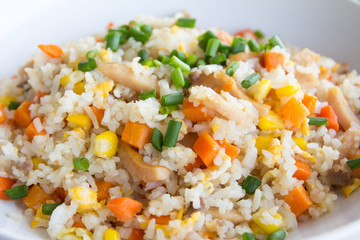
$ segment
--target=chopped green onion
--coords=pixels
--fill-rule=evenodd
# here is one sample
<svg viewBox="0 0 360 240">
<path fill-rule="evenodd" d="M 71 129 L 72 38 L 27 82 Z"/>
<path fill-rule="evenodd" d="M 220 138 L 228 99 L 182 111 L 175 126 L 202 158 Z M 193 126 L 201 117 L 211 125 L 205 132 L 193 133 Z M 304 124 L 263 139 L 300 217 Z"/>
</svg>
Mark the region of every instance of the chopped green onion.
<svg viewBox="0 0 360 240">
<path fill-rule="evenodd" d="M 169 65 L 175 68 L 180 68 L 182 73 L 186 74 L 190 73 L 190 66 L 184 62 L 182 61 L 174 55 L 173 55 L 170 60 L 170 61 Z"/>
<path fill-rule="evenodd" d="M 172 105 L 170 106 L 161 106 L 159 110 L 161 114 L 170 114 L 174 111 L 176 111 L 180 109 L 179 105 Z"/>
<path fill-rule="evenodd" d="M 349 167 L 352 171 L 353 170 L 360 168 L 360 158 L 355 158 L 353 159 L 346 162 L 346 163 Z"/>
<path fill-rule="evenodd" d="M 260 30 L 256 30 L 254 33 L 256 36 L 257 37 L 260 39 L 265 37 L 265 34 Z"/>
<path fill-rule="evenodd" d="M 261 51 L 265 48 L 264 47 L 262 43 L 258 43 L 259 47 L 259 51 Z"/>
<path fill-rule="evenodd" d="M 242 240 L 255 240 L 255 237 L 253 233 L 250 233 L 246 232 L 242 234 Z"/>
<path fill-rule="evenodd" d="M 258 43 L 253 39 L 250 39 L 248 42 L 249 49 L 253 52 L 258 52 L 260 51 L 260 47 Z"/>
<path fill-rule="evenodd" d="M 60 203 L 53 203 L 51 204 L 43 204 L 42 206 L 42 210 L 43 214 L 47 215 L 51 215 L 54 210 L 60 205 L 62 204 Z"/>
<path fill-rule="evenodd" d="M 197 57 L 193 54 L 190 53 L 187 58 L 186 57 L 185 63 L 192 67 L 195 66 L 195 65 L 197 61 Z"/>
<path fill-rule="evenodd" d="M 182 88 L 185 84 L 185 83 L 182 71 L 180 67 L 177 67 L 176 69 L 171 72 L 171 78 L 176 88 L 177 89 Z M 176 58 L 174 55 L 172 58 Z"/>
<path fill-rule="evenodd" d="M 155 89 L 150 91 L 144 92 L 143 91 L 140 95 L 140 100 L 145 100 L 149 98 L 156 98 L 156 91 Z"/>
<path fill-rule="evenodd" d="M 247 42 L 246 41 L 244 38 L 238 37 L 234 37 L 233 40 L 230 50 L 231 53 L 234 54 L 241 52 L 244 52 L 246 47 Z"/>
<path fill-rule="evenodd" d="M 208 43 L 209 39 L 216 38 L 214 39 L 219 39 L 213 32 L 209 31 L 206 32 L 198 37 L 197 39 L 199 43 L 200 48 L 201 48 L 205 51 L 206 48 Z"/>
<path fill-rule="evenodd" d="M 164 64 L 169 64 L 170 62 L 170 58 L 166 56 L 160 55 L 158 58 L 158 60 L 162 62 Z"/>
<path fill-rule="evenodd" d="M 217 55 L 209 59 L 209 63 L 212 64 L 221 64 L 225 62 L 226 60 L 226 56 L 224 54 L 221 54 Z"/>
<path fill-rule="evenodd" d="M 15 200 L 13 199 L 18 199 L 24 197 L 28 195 L 28 186 L 24 185 L 20 185 L 20 186 L 13 187 L 4 191 L 3 191 L 9 198 Z"/>
<path fill-rule="evenodd" d="M 99 53 L 98 50 L 94 49 L 90 51 L 89 50 L 86 54 L 86 58 L 88 59 L 92 59 L 95 58 L 98 54 Z"/>
<path fill-rule="evenodd" d="M 138 53 L 138 55 L 141 59 L 140 62 L 141 62 L 147 59 L 148 57 L 147 53 L 145 49 L 141 49 Z"/>
<path fill-rule="evenodd" d="M 285 48 L 284 44 L 283 43 L 280 38 L 276 35 L 274 36 L 268 40 L 269 42 L 271 47 L 279 46 L 281 48 Z"/>
<path fill-rule="evenodd" d="M 196 19 L 190 18 L 180 18 L 176 21 L 176 25 L 180 27 L 190 28 L 194 28 L 195 27 Z"/>
<path fill-rule="evenodd" d="M 256 73 L 253 73 L 250 75 L 241 82 L 241 86 L 246 89 L 251 87 L 251 86 L 255 84 L 255 82 L 259 80 L 260 78 L 260 74 Z"/>
<path fill-rule="evenodd" d="M 151 35 L 151 32 L 149 35 L 149 33 L 137 30 L 135 27 L 131 27 L 128 32 L 129 37 L 132 37 L 137 41 L 144 43 L 148 40 Z"/>
<path fill-rule="evenodd" d="M 184 95 L 183 93 L 172 93 L 174 94 L 170 94 L 162 96 L 161 101 L 161 105 L 164 106 L 168 106 L 181 104 L 183 103 Z"/>
<path fill-rule="evenodd" d="M 227 58 L 230 52 L 230 46 L 229 46 L 225 44 L 221 44 L 219 50 L 219 52 L 225 55 L 226 57 Z"/>
<path fill-rule="evenodd" d="M 163 145 L 163 146 L 174 147 L 176 146 L 177 139 L 182 125 L 182 122 L 176 121 L 174 120 L 170 120 L 168 124 L 167 130 L 165 134 Z"/>
<path fill-rule="evenodd" d="M 215 56 L 220 46 L 221 42 L 219 39 L 211 38 L 208 42 L 207 46 L 206 47 L 205 55 L 210 58 Z"/>
<path fill-rule="evenodd" d="M 321 125 L 327 126 L 328 124 L 328 119 L 323 117 L 308 117 L 309 121 L 309 123 L 307 124 L 312 125 L 323 126 Z"/>
<path fill-rule="evenodd" d="M 261 183 L 261 180 L 257 178 L 250 175 L 244 180 L 244 181 L 241 185 L 241 186 L 246 192 L 247 193 L 251 195 L 254 194 L 255 191 Z"/>
<path fill-rule="evenodd" d="M 271 45 L 268 43 L 266 43 L 264 47 L 265 52 L 266 51 L 270 51 L 271 49 Z"/>
<path fill-rule="evenodd" d="M 90 59 L 87 61 L 83 61 L 78 63 L 78 70 L 83 71 L 81 72 L 86 72 L 91 71 L 95 69 L 96 69 L 97 65 L 95 59 Z"/>
<path fill-rule="evenodd" d="M 73 165 L 76 170 L 80 170 L 84 171 L 89 169 L 90 165 L 89 160 L 86 158 L 74 158 L 73 161 Z"/>
<path fill-rule="evenodd" d="M 195 65 L 199 66 L 202 65 L 206 65 L 206 61 L 203 59 L 198 59 L 197 64 Z"/>
<path fill-rule="evenodd" d="M 236 72 L 239 67 L 239 62 L 235 61 L 233 62 L 228 66 L 226 70 L 226 74 L 229 76 L 233 76 L 235 72 Z"/>
<path fill-rule="evenodd" d="M 120 43 L 121 33 L 117 31 L 109 31 L 109 32 L 106 39 L 106 48 L 110 48 L 113 52 L 116 52 L 118 50 Z"/>
<path fill-rule="evenodd" d="M 149 25 L 144 24 L 140 26 L 140 30 L 146 34 L 148 35 L 148 39 L 151 35 L 153 30 L 153 27 Z"/>
<path fill-rule="evenodd" d="M 175 56 L 179 59 L 184 62 L 186 61 L 186 57 L 185 53 L 182 52 L 182 51 L 175 49 L 170 53 L 170 57 Z"/>
<path fill-rule="evenodd" d="M 184 84 L 183 88 L 188 89 L 191 87 L 192 83 L 192 82 L 185 78 L 184 77 L 185 85 Z"/>
<path fill-rule="evenodd" d="M 159 129 L 155 128 L 153 128 L 151 140 L 151 143 L 154 149 L 156 149 L 156 150 L 161 152 L 162 151 L 163 139 L 163 135 L 160 131 Z"/>
<path fill-rule="evenodd" d="M 154 59 L 153 62 L 155 67 L 159 67 L 163 65 L 163 63 L 158 60 Z"/>
<path fill-rule="evenodd" d="M 147 59 L 141 62 L 141 65 L 145 66 L 154 67 L 153 59 L 149 58 L 147 58 Z"/>
<path fill-rule="evenodd" d="M 280 229 L 272 233 L 267 236 L 267 240 L 284 240 L 286 237 L 286 232 L 282 229 Z"/>
<path fill-rule="evenodd" d="M 9 106 L 8 104 L 8 109 L 11 110 L 16 110 L 20 105 L 20 103 L 14 101 L 10 101 Z"/>
</svg>

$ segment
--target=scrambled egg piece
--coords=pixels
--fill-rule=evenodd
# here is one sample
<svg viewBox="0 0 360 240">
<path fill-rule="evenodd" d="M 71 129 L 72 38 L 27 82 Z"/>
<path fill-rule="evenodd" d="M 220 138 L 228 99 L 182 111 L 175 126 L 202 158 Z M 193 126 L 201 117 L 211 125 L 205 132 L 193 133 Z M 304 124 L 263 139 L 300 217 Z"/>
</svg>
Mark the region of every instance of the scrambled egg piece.
<svg viewBox="0 0 360 240">
<path fill-rule="evenodd" d="M 72 200 L 78 203 L 78 210 L 76 210 L 80 213 L 83 213 L 100 207 L 101 205 L 97 201 L 97 194 L 94 190 L 85 188 L 78 186 L 70 189 L 69 193 Z"/>
</svg>

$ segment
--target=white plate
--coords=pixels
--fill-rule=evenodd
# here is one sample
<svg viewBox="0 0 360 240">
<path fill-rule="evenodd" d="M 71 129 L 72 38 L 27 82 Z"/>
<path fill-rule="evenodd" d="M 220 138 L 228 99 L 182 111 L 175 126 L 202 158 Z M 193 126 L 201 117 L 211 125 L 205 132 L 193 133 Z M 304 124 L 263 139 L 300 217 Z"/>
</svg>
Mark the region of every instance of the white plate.
<svg viewBox="0 0 360 240">
<path fill-rule="evenodd" d="M 332 57 L 340 62 L 348 62 L 351 66 L 360 70 L 360 32 L 357 27 L 360 22 L 360 8 L 357 4 L 359 0 L 348 1 L 342 0 L 271 0 L 249 0 L 245 1 L 233 0 L 220 1 L 210 0 L 188 0 L 170 1 L 162 0 L 142 1 L 138 0 L 124 1 L 112 1 L 108 0 L 96 1 L 83 0 L 71 1 L 54 0 L 50 1 L 35 0 L 31 1 L 20 0 L 0 2 L 0 42 L 1 46 L 0 59 L 0 76 L 11 76 L 16 73 L 19 66 L 25 63 L 29 56 L 37 51 L 37 45 L 51 43 L 60 44 L 106 30 L 106 26 L 111 20 L 117 24 L 127 22 L 137 15 L 142 14 L 149 14 L 159 16 L 165 16 L 170 15 L 180 10 L 185 10 L 198 19 L 197 25 L 201 27 L 219 26 L 231 32 L 245 28 L 259 28 L 269 35 L 276 34 L 280 35 L 283 40 L 301 47 L 308 47 L 324 55 Z M 341 197 L 336 203 L 336 209 L 318 220 L 300 224 L 299 230 L 290 234 L 287 239 L 356 239 L 360 232 L 359 191 L 346 200 Z M 24 207 L 20 201 L 0 201 L 0 239 L 18 240 L 23 239 L 47 239 L 44 231 L 34 230 L 29 227 L 31 220 L 22 215 Z M 14 215 L 23 216 L 19 222 L 10 217 Z"/>
</svg>

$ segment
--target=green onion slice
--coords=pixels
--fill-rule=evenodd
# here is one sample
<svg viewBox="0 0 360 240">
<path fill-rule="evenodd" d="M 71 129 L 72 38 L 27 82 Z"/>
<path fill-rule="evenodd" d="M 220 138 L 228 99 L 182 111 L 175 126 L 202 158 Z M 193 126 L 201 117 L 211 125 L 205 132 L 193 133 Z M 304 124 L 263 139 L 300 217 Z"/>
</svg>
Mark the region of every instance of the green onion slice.
<svg viewBox="0 0 360 240">
<path fill-rule="evenodd" d="M 214 39 L 219 39 L 213 32 L 209 31 L 206 32 L 198 37 L 197 39 L 199 43 L 198 43 L 201 48 L 205 51 L 206 48 L 208 43 L 209 39 L 216 38 Z"/>
<path fill-rule="evenodd" d="M 156 148 L 156 150 L 161 152 L 162 151 L 163 141 L 163 135 L 160 131 L 159 129 L 155 128 L 153 128 L 152 136 L 151 139 L 151 143 L 154 148 L 155 150 Z"/>
<path fill-rule="evenodd" d="M 239 67 L 239 62 L 235 61 L 233 62 L 228 66 L 226 70 L 226 74 L 229 76 L 233 76 L 235 72 L 236 72 Z"/>
<path fill-rule="evenodd" d="M 162 96 L 161 100 L 161 104 L 164 106 L 168 106 L 181 104 L 183 103 L 184 95 L 183 93 L 172 93 L 174 94 L 170 94 Z"/>
<path fill-rule="evenodd" d="M 241 52 L 244 52 L 246 47 L 247 42 L 246 41 L 244 38 L 238 37 L 234 37 L 233 40 L 230 50 L 231 53 L 234 54 Z"/>
<path fill-rule="evenodd" d="M 170 60 L 170 66 L 171 66 L 175 68 L 180 68 L 181 71 L 185 74 L 186 74 L 190 73 L 190 69 L 191 69 L 189 65 L 184 62 L 174 55 L 173 55 Z"/>
<path fill-rule="evenodd" d="M 349 167 L 352 171 L 353 170 L 360 168 L 360 156 L 359 158 L 355 158 L 348 161 L 346 163 Z"/>
<path fill-rule="evenodd" d="M 185 85 L 184 84 L 183 88 L 188 89 L 192 86 L 192 82 L 185 78 L 184 77 Z"/>
<path fill-rule="evenodd" d="M 120 44 L 121 34 L 120 32 L 116 31 L 109 31 L 109 32 L 106 39 L 106 48 L 110 48 L 113 52 L 116 52 L 118 49 Z"/>
<path fill-rule="evenodd" d="M 43 204 L 42 206 L 42 210 L 43 214 L 47 215 L 51 215 L 52 213 L 56 208 L 57 207 L 62 204 L 60 203 L 53 203 L 51 204 Z"/>
<path fill-rule="evenodd" d="M 280 38 L 276 35 L 274 36 L 268 40 L 269 42 L 271 47 L 279 46 L 281 48 L 285 48 L 284 44 L 283 43 Z"/>
<path fill-rule="evenodd" d="M 141 49 L 138 53 L 138 55 L 141 59 L 140 62 L 141 62 L 147 59 L 148 57 L 147 53 L 145 49 Z"/>
<path fill-rule="evenodd" d="M 73 165 L 76 170 L 80 170 L 84 171 L 89 169 L 90 165 L 89 160 L 86 158 L 74 158 L 73 161 Z"/>
<path fill-rule="evenodd" d="M 163 146 L 174 147 L 176 146 L 177 139 L 182 125 L 182 122 L 177 121 L 173 120 L 170 120 L 168 124 L 168 126 L 164 139 Z"/>
<path fill-rule="evenodd" d="M 179 105 L 172 105 L 170 106 L 161 106 L 159 110 L 161 114 L 170 114 L 174 111 L 176 111 L 180 109 Z"/>
<path fill-rule="evenodd" d="M 241 86 L 246 89 L 251 87 L 251 86 L 255 84 L 255 82 L 259 80 L 260 78 L 260 74 L 256 73 L 253 73 L 250 75 L 241 82 Z"/>
<path fill-rule="evenodd" d="M 260 38 L 260 39 L 265 37 L 265 35 L 261 30 L 257 30 L 253 33 L 257 36 L 256 37 Z"/>
<path fill-rule="evenodd" d="M 86 58 L 88 59 L 92 59 L 95 58 L 98 54 L 99 53 L 98 50 L 94 49 L 90 51 L 89 50 L 86 54 Z"/>
<path fill-rule="evenodd" d="M 257 178 L 250 175 L 244 180 L 244 181 L 241 185 L 241 186 L 246 192 L 247 193 L 251 195 L 254 194 L 255 191 L 261 183 L 261 180 Z"/>
<path fill-rule="evenodd" d="M 170 53 L 170 57 L 175 56 L 179 59 L 184 62 L 186 61 L 186 57 L 185 53 L 182 52 L 182 51 L 175 49 Z"/>
<path fill-rule="evenodd" d="M 308 117 L 309 121 L 309 123 L 307 124 L 312 125 L 323 126 L 321 125 L 327 126 L 328 124 L 328 119 L 323 117 Z"/>
<path fill-rule="evenodd" d="M 278 229 L 280 230 L 275 231 L 267 236 L 267 240 L 284 240 L 286 237 L 286 232 L 282 229 Z"/>
<path fill-rule="evenodd" d="M 192 67 L 195 66 L 195 65 L 197 61 L 197 57 L 193 54 L 190 53 L 187 58 L 186 57 L 185 63 Z"/>
<path fill-rule="evenodd" d="M 13 187 L 4 191 L 3 192 L 11 199 L 18 199 L 24 197 L 28 195 L 28 186 L 24 185 L 20 185 L 20 186 Z"/>
<path fill-rule="evenodd" d="M 209 63 L 212 64 L 221 64 L 225 62 L 226 60 L 226 56 L 222 53 L 220 54 L 215 56 L 209 59 Z"/>
<path fill-rule="evenodd" d="M 11 101 L 10 102 L 8 106 L 8 109 L 11 110 L 16 110 L 20 105 L 20 103 L 19 102 Z"/>
<path fill-rule="evenodd" d="M 78 70 L 83 71 L 81 72 L 86 72 L 91 71 L 95 69 L 96 69 L 97 65 L 95 59 L 90 59 L 87 61 L 83 61 L 78 63 Z"/>
<path fill-rule="evenodd" d="M 141 63 L 143 66 L 154 67 L 155 66 L 153 60 L 154 59 L 148 58 L 147 59 L 141 62 Z"/>
<path fill-rule="evenodd" d="M 176 23 L 177 26 L 182 27 L 189 28 L 193 28 L 195 27 L 196 19 L 192 18 L 179 18 Z"/>
<path fill-rule="evenodd" d="M 141 93 L 140 96 L 140 100 L 145 100 L 149 98 L 156 98 L 156 91 L 155 89 L 153 90 Z"/>
<path fill-rule="evenodd" d="M 171 77 L 174 84 L 176 88 L 177 89 L 182 88 L 185 84 L 185 83 L 184 79 L 183 74 L 180 67 L 177 67 L 176 69 L 171 72 Z M 174 57 L 176 58 L 174 55 L 172 58 Z"/>
<path fill-rule="evenodd" d="M 197 64 L 197 66 L 206 65 L 206 61 L 203 59 L 198 59 L 196 66 Z"/>
<path fill-rule="evenodd" d="M 253 233 L 250 233 L 246 232 L 242 234 L 242 240 L 255 240 L 255 237 Z"/>
<path fill-rule="evenodd" d="M 261 47 L 260 46 L 254 39 L 250 39 L 248 42 L 249 49 L 253 52 L 257 52 L 261 51 Z"/>
<path fill-rule="evenodd" d="M 153 63 L 155 67 L 159 67 L 163 65 L 163 63 L 158 60 L 154 59 L 153 62 Z"/>
<path fill-rule="evenodd" d="M 205 53 L 206 57 L 207 57 L 211 58 L 215 56 L 220 46 L 221 42 L 219 39 L 211 38 L 208 42 L 208 44 L 207 44 Z"/>
</svg>

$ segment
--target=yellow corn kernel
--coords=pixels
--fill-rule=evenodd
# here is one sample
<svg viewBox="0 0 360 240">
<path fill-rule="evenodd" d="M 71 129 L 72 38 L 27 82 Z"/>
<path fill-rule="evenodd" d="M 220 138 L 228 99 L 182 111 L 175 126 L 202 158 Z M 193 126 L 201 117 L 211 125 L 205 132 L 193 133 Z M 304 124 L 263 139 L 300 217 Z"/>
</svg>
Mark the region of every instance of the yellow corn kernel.
<svg viewBox="0 0 360 240">
<path fill-rule="evenodd" d="M 71 188 L 69 191 L 70 196 L 72 200 L 78 203 L 78 212 L 81 213 L 87 212 L 87 211 L 98 208 L 100 205 L 97 201 L 97 194 L 94 190 L 85 188 L 78 186 Z"/>
<path fill-rule="evenodd" d="M 298 147 L 304 151 L 306 151 L 307 147 L 307 142 L 304 138 L 294 137 L 293 135 L 292 139 L 296 144 Z"/>
<path fill-rule="evenodd" d="M 256 85 L 253 87 L 257 87 L 253 90 L 254 92 L 253 97 L 256 101 L 260 101 L 264 100 L 269 93 L 271 89 L 272 83 L 269 79 L 263 79 Z"/>
<path fill-rule="evenodd" d="M 94 153 L 99 157 L 107 157 L 109 158 L 115 155 L 117 150 L 118 141 L 118 137 L 115 133 L 110 131 L 107 131 L 102 133 L 95 137 L 94 141 L 95 141 Z"/>
<path fill-rule="evenodd" d="M 68 84 L 71 83 L 75 84 L 85 79 L 85 74 L 83 72 L 79 71 L 75 71 L 71 73 L 62 77 L 60 80 L 60 85 L 64 87 Z"/>
<path fill-rule="evenodd" d="M 254 235 L 267 235 L 267 233 L 254 222 L 252 220 L 249 224 L 249 226 L 251 230 Z"/>
<path fill-rule="evenodd" d="M 106 230 L 104 234 L 104 240 L 120 240 L 119 233 L 115 230 L 111 228 L 110 228 L 106 229 Z"/>
<path fill-rule="evenodd" d="M 8 96 L 0 96 L 0 104 L 4 106 L 5 107 L 7 107 L 10 103 L 12 101 L 16 102 L 17 100 L 15 98 Z"/>
<path fill-rule="evenodd" d="M 66 119 L 67 119 L 68 123 L 68 126 L 74 129 L 79 127 L 87 129 L 90 129 L 92 125 L 91 119 L 86 115 L 84 114 L 77 114 L 73 115 L 68 115 Z"/>
<path fill-rule="evenodd" d="M 342 193 L 346 199 L 347 198 L 348 198 L 352 192 L 353 192 L 359 188 L 360 186 L 360 180 L 356 178 L 354 179 L 354 183 L 350 185 L 345 185 L 347 186 L 342 187 Z"/>
<path fill-rule="evenodd" d="M 101 49 L 99 53 L 99 57 L 102 61 L 106 62 L 109 62 L 110 61 L 109 52 L 107 50 L 103 49 L 102 50 Z"/>
<path fill-rule="evenodd" d="M 170 28 L 172 34 L 174 34 L 178 32 L 180 28 L 178 26 L 174 25 Z"/>
<path fill-rule="evenodd" d="M 32 161 L 33 165 L 32 169 L 35 170 L 39 169 L 39 164 L 45 164 L 45 161 L 39 158 L 33 158 Z"/>
<path fill-rule="evenodd" d="M 80 82 L 76 84 L 75 85 L 73 89 L 73 90 L 76 94 L 80 95 L 84 92 L 85 92 L 84 82 Z"/>
<path fill-rule="evenodd" d="M 37 228 L 42 227 L 46 228 L 48 227 L 48 223 L 51 215 L 47 215 L 43 214 L 42 209 L 42 204 L 37 210 L 34 218 L 31 225 L 31 228 Z"/>
<path fill-rule="evenodd" d="M 258 154 L 261 155 L 263 149 L 267 149 L 274 138 L 274 137 L 270 135 L 265 135 L 267 136 L 259 136 L 256 140 L 255 146 L 257 149 L 258 150 Z"/>
<path fill-rule="evenodd" d="M 300 88 L 299 84 L 297 83 L 294 85 L 290 85 L 277 89 L 276 90 L 276 94 L 278 98 L 283 97 L 290 96 L 296 93 Z"/>
<path fill-rule="evenodd" d="M 179 50 L 183 52 L 183 54 L 184 52 L 187 58 L 189 54 L 186 50 L 186 48 L 184 42 L 181 42 L 179 45 Z"/>
<path fill-rule="evenodd" d="M 143 67 L 147 70 L 151 69 L 149 67 L 149 66 L 144 65 L 146 66 Z"/>
<path fill-rule="evenodd" d="M 269 234 L 279 229 L 283 226 L 284 222 L 283 217 L 278 213 L 271 215 L 270 211 L 267 209 L 261 208 L 260 210 L 253 215 L 252 220 L 262 229 Z"/>
<path fill-rule="evenodd" d="M 281 129 L 285 128 L 285 125 L 282 120 L 280 116 L 273 111 L 271 109 L 266 117 L 259 117 L 259 121 L 258 125 L 261 130 L 272 130 Z"/>
</svg>

